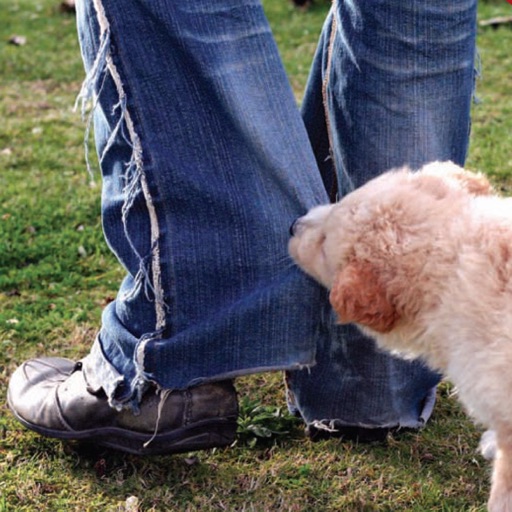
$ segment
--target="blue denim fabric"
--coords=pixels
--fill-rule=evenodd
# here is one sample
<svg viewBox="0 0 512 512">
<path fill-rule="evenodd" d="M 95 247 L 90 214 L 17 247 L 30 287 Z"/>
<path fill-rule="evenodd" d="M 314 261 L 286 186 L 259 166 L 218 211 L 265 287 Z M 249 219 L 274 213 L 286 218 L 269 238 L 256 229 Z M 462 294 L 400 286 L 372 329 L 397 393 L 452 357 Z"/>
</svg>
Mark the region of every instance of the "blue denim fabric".
<svg viewBox="0 0 512 512">
<path fill-rule="evenodd" d="M 338 176 L 340 197 L 386 170 L 405 165 L 416 168 L 432 160 L 451 160 L 463 166 L 468 147 L 470 123 L 470 107 L 474 86 L 474 78 L 477 0 L 435 0 L 427 2 L 423 0 L 371 0 L 365 1 L 337 0 L 325 23 L 303 103 L 303 114 L 320 169 L 327 177 L 334 162 Z M 329 145 L 325 142 L 330 138 L 333 160 L 329 160 Z M 331 134 L 326 133 L 326 114 Z"/>
<path fill-rule="evenodd" d="M 388 12 L 394 7 L 396 19 L 384 28 L 353 4 L 339 5 L 331 53 L 331 19 L 326 24 L 304 102 L 304 123 L 297 108 L 268 25 L 258 0 L 122 0 L 79 0 L 78 28 L 87 77 L 80 97 L 93 102 L 95 137 L 103 179 L 102 210 L 106 240 L 128 272 L 115 301 L 104 310 L 102 329 L 85 364 L 91 383 L 104 388 L 113 406 L 135 405 L 148 381 L 166 388 L 181 388 L 209 380 L 274 369 L 288 369 L 294 403 L 307 422 L 336 419 L 346 424 L 388 426 L 422 424 L 431 409 L 425 407 L 439 378 L 417 363 L 404 363 L 381 353 L 353 327 L 339 328 L 329 307 L 327 292 L 293 266 L 287 255 L 288 226 L 315 204 L 327 202 L 336 166 L 342 191 L 346 175 L 354 186 L 393 165 L 450 157 L 457 160 L 466 151 L 473 64 L 429 56 L 423 45 L 439 35 L 437 31 L 408 35 L 403 26 L 431 29 L 428 11 L 441 18 L 459 15 L 462 20 L 440 35 L 459 44 L 459 32 L 468 28 L 460 15 L 463 4 L 474 11 L 474 2 L 429 3 L 423 2 L 361 2 L 369 11 Z M 328 130 L 322 96 L 326 68 L 329 72 Z M 464 137 L 434 139 L 449 132 L 456 119 L 464 128 Z M 376 58 L 381 74 L 372 80 L 372 58 Z M 432 68 L 427 73 L 413 55 L 419 54 Z M 474 26 L 472 36 L 460 45 L 473 52 Z M 414 140 L 428 148 L 422 153 L 411 149 Z M 423 24 L 408 15 L 416 9 Z M 453 105 L 454 92 L 465 99 Z M 394 36 L 402 39 L 401 45 L 391 44 Z M 441 102 L 441 92 L 451 98 Z M 418 50 L 415 37 L 423 42 Z"/>
<path fill-rule="evenodd" d="M 463 165 L 466 156 L 470 127 L 470 109 L 475 77 L 476 0 L 435 1 L 413 0 L 406 2 L 400 0 L 370 1 L 338 0 L 325 22 L 301 109 L 324 183 L 332 191 L 336 175 L 339 198 L 386 170 L 405 165 L 415 168 L 433 160 L 451 160 Z M 328 426 L 333 418 L 340 424 L 357 424 L 363 426 L 422 426 L 432 411 L 433 390 L 427 391 L 438 382 L 438 376 L 417 362 L 407 363 L 376 352 L 373 342 L 352 326 L 332 327 L 329 341 L 318 349 L 316 366 L 305 372 L 290 372 L 288 379 L 297 410 L 311 423 L 323 418 Z"/>
<path fill-rule="evenodd" d="M 79 37 L 88 77 L 81 95 L 94 101 L 94 126 L 103 180 L 102 210 L 105 238 L 128 272 L 117 297 L 104 311 L 102 328 L 87 364 L 98 385 L 104 386 L 114 405 L 136 401 L 148 380 L 166 388 L 181 388 L 207 380 L 272 369 L 297 368 L 313 364 L 321 323 L 319 304 L 326 303 L 326 292 L 294 267 L 287 254 L 288 229 L 294 219 L 314 205 L 327 200 L 301 117 L 289 86 L 271 32 L 258 1 L 149 1 L 133 0 L 96 2 L 96 14 L 90 0 L 78 4 Z"/>
</svg>

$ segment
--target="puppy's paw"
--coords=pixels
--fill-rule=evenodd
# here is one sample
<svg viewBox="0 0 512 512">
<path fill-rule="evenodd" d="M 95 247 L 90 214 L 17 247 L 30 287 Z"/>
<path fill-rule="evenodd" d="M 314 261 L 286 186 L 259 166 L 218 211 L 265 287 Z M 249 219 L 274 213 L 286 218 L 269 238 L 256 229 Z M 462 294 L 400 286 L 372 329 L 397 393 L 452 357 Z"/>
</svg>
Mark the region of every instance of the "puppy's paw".
<svg viewBox="0 0 512 512">
<path fill-rule="evenodd" d="M 506 442 L 507 436 L 496 432 L 497 446 L 493 467 L 493 472 L 490 498 L 488 504 L 488 508 L 489 512 L 512 512 L 512 453 L 511 446 Z"/>
<path fill-rule="evenodd" d="M 497 443 L 496 432 L 492 430 L 487 430 L 482 434 L 479 445 L 478 449 L 482 456 L 487 460 L 494 460 L 496 456 L 497 448 Z"/>
</svg>

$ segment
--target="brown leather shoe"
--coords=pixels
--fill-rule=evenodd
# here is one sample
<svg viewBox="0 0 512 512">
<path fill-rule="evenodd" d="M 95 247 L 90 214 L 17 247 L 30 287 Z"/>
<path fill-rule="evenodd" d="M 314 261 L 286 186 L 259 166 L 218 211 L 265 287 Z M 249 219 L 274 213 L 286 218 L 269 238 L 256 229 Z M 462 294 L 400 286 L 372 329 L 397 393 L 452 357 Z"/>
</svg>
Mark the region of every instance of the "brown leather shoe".
<svg viewBox="0 0 512 512">
<path fill-rule="evenodd" d="M 109 406 L 104 392 L 93 394 L 88 388 L 81 365 L 65 358 L 38 358 L 24 363 L 15 371 L 10 380 L 8 392 L 8 403 L 16 418 L 26 427 L 42 435 L 67 440 L 78 440 L 92 442 L 123 451 L 138 454 L 169 454 L 229 445 L 233 442 L 237 427 L 238 406 L 235 388 L 230 380 L 206 384 L 181 391 L 159 391 L 152 387 L 144 394 L 140 406 L 140 414 L 135 415 L 129 410 L 117 411 Z"/>
</svg>

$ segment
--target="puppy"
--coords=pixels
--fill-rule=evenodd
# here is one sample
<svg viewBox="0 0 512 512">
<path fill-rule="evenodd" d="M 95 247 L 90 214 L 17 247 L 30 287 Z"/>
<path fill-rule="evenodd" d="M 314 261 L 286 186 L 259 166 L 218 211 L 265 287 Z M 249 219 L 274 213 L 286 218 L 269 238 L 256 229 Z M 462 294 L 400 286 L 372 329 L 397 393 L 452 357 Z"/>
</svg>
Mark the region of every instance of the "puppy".
<svg viewBox="0 0 512 512">
<path fill-rule="evenodd" d="M 474 419 L 494 432 L 486 438 L 496 445 L 491 494 L 487 509 L 493 512 L 512 512 L 512 408 L 508 403 L 512 392 L 512 200 L 496 196 L 485 176 L 466 171 L 450 162 L 435 162 L 414 173 L 406 169 L 391 171 L 376 178 L 348 195 L 336 204 L 316 207 L 295 222 L 289 244 L 290 255 L 304 271 L 330 289 L 330 301 L 341 323 L 353 322 L 377 341 L 378 345 L 405 358 L 422 358 L 433 368 L 442 372 L 457 386 L 460 399 Z"/>
</svg>

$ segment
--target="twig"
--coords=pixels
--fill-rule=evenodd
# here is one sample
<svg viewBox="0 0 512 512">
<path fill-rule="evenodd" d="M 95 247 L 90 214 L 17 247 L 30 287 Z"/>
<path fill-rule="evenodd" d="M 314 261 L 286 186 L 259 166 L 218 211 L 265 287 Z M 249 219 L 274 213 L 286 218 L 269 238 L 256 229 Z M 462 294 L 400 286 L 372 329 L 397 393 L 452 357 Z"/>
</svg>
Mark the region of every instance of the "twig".
<svg viewBox="0 0 512 512">
<path fill-rule="evenodd" d="M 512 24 L 512 16 L 503 16 L 501 17 L 495 17 L 490 19 L 479 21 L 479 25 L 483 27 L 490 26 L 494 28 L 498 28 L 501 25 L 508 24 Z"/>
</svg>

